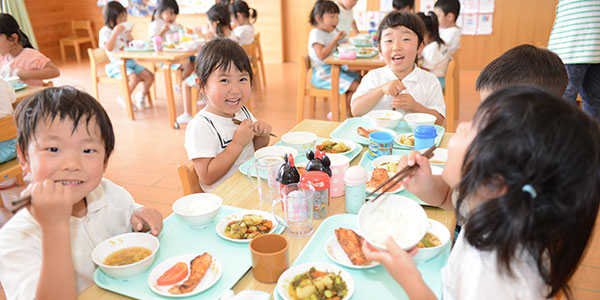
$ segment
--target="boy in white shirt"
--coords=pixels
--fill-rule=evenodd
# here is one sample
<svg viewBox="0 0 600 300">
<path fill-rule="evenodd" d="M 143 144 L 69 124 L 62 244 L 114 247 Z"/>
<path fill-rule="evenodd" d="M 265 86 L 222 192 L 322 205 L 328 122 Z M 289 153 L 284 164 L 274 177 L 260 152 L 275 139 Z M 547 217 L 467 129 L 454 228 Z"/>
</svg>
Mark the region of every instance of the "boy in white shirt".
<svg viewBox="0 0 600 300">
<path fill-rule="evenodd" d="M 141 231 L 145 222 L 150 226 L 152 234 L 158 235 L 162 228 L 162 215 L 157 210 L 136 204 L 127 191 L 102 177 L 114 146 L 114 135 L 110 119 L 100 104 L 90 95 L 70 87 L 44 89 L 20 103 L 15 114 L 17 126 L 18 156 L 24 171 L 30 173 L 33 183 L 23 192 L 31 195 L 30 204 L 16 213 L 0 230 L 0 277 L 7 299 L 73 299 L 93 282 L 94 264 L 91 258 L 91 252 L 100 242 L 113 236 L 134 230 Z"/>
<path fill-rule="evenodd" d="M 437 15 L 439 24 L 439 32 L 440 36 L 448 46 L 450 54 L 454 54 L 460 46 L 461 29 L 455 24 L 460 12 L 460 4 L 459 0 L 438 0 L 434 6 L 434 13 Z"/>
<path fill-rule="evenodd" d="M 405 113 L 416 112 L 427 113 L 436 116 L 436 124 L 442 124 L 445 118 L 445 105 L 440 84 L 436 76 L 417 67 L 415 63 L 417 56 L 423 49 L 423 35 L 425 30 L 422 20 L 413 14 L 392 12 L 384 18 L 378 29 L 379 50 L 386 66 L 368 72 L 364 77 L 352 98 L 351 105 L 352 115 L 361 116 L 372 110 L 385 109 L 396 109 Z"/>
<path fill-rule="evenodd" d="M 335 2 L 339 8 L 340 11 L 338 17 L 338 21 L 337 30 L 346 32 L 346 38 L 350 35 L 351 31 L 355 31 L 353 32 L 358 35 L 359 31 L 356 22 L 353 17 L 353 7 L 357 4 L 358 0 L 337 0 Z"/>
</svg>

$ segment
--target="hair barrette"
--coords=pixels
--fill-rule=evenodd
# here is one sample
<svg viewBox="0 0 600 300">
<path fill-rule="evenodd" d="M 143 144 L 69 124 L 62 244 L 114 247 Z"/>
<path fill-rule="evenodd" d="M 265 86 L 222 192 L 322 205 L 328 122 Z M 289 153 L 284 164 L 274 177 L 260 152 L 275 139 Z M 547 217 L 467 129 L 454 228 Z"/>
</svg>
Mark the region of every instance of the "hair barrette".
<svg viewBox="0 0 600 300">
<path fill-rule="evenodd" d="M 522 191 L 525 192 L 529 193 L 533 200 L 534 199 L 537 197 L 537 193 L 534 188 L 529 184 L 527 184 L 522 187 Z"/>
</svg>

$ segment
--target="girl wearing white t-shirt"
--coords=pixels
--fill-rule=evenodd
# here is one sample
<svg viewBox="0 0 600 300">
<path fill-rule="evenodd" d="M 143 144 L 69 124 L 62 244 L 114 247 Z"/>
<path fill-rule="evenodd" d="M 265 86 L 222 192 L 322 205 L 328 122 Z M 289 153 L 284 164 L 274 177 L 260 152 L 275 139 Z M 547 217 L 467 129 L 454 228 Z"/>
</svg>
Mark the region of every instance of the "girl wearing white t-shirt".
<svg viewBox="0 0 600 300">
<path fill-rule="evenodd" d="M 256 22 L 257 18 L 257 12 L 254 8 L 250 8 L 246 2 L 242 0 L 236 0 L 231 3 L 229 7 L 231 15 L 231 19 L 236 26 L 233 30 L 233 32 L 238 39 L 239 45 L 245 45 L 253 43 L 255 34 L 254 26 L 252 24 Z"/>
<path fill-rule="evenodd" d="M 179 8 L 177 2 L 174 0 L 160 0 L 157 7 L 153 13 L 152 17 L 152 21 L 149 26 L 149 34 L 150 38 L 157 36 L 161 37 L 164 42 L 168 34 L 176 33 L 182 28 L 179 24 L 175 22 L 179 12 Z"/>
<path fill-rule="evenodd" d="M 448 48 L 445 43 L 441 38 L 439 34 L 437 17 L 434 12 L 430 11 L 427 15 L 422 12 L 418 12 L 416 16 L 420 17 L 425 25 L 426 31 L 424 35 L 424 40 L 425 46 L 422 53 L 422 57 L 421 68 L 430 72 L 437 76 L 443 90 L 445 86 L 445 78 L 450 59 L 450 55 L 448 51 Z"/>
<path fill-rule="evenodd" d="M 413 176 L 402 181 L 406 189 L 429 204 L 456 211 L 466 221 L 452 249 L 446 266 L 442 270 L 442 299 L 507 299 L 532 300 L 553 298 L 561 292 L 569 299 L 568 283 L 580 262 L 594 226 L 599 207 L 600 175 L 597 167 L 600 163 L 600 129 L 594 120 L 576 107 L 544 89 L 533 86 L 513 86 L 493 92 L 479 107 L 472 122 L 461 123 L 448 144 L 448 159 L 441 176 L 432 176 L 428 160 L 416 151 L 411 152 L 406 163 L 420 166 Z M 415 247 L 406 253 L 389 237 L 384 251 L 374 251 L 367 242 L 362 247 L 368 259 L 381 262 L 389 273 L 402 287 L 410 299 L 437 299 L 424 282 L 411 256 L 419 252 Z"/>
</svg>

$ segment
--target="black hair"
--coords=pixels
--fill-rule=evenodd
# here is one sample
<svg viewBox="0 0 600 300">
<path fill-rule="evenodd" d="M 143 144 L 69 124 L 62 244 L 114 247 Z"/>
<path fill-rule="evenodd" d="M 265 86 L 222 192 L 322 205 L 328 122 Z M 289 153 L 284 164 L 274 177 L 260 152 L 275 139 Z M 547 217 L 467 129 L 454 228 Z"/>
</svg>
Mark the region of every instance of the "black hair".
<svg viewBox="0 0 600 300">
<path fill-rule="evenodd" d="M 438 43 L 438 45 L 442 45 L 446 43 L 441 39 L 441 38 L 439 34 L 439 26 L 437 16 L 433 11 L 430 11 L 426 14 L 422 12 L 418 12 L 416 15 L 421 18 L 425 26 L 426 31 L 429 35 L 430 38 L 434 41 Z"/>
<path fill-rule="evenodd" d="M 511 275 L 511 263 L 526 253 L 534 260 L 539 276 L 550 289 L 547 297 L 551 298 L 561 291 L 569 298 L 568 282 L 577 267 L 594 226 L 600 201 L 600 131 L 598 123 L 575 106 L 539 87 L 518 85 L 493 92 L 479 107 L 471 127 L 479 131 L 467 150 L 461 172 L 462 177 L 458 185 L 458 195 L 457 208 L 484 188 L 502 194 L 483 202 L 472 211 L 464 228 L 466 241 L 479 250 L 496 252 L 498 270 Z M 527 192 L 526 185 L 534 190 Z"/>
<path fill-rule="evenodd" d="M 461 5 L 459 1 L 460 0 L 437 0 L 435 4 L 434 3 L 434 7 L 438 7 L 440 9 L 447 15 L 448 13 L 452 13 L 454 16 L 454 23 L 458 17 L 460 13 L 460 9 Z"/>
<path fill-rule="evenodd" d="M 167 11 L 172 10 L 174 14 L 178 15 L 179 13 L 179 7 L 176 1 L 177 0 L 160 0 L 158 3 L 157 7 L 153 12 L 152 16 L 151 21 L 155 21 L 155 17 L 157 14 L 160 19 L 160 15 L 165 11 Z"/>
<path fill-rule="evenodd" d="M 33 47 L 28 38 L 26 34 L 21 30 L 19 25 L 15 18 L 12 15 L 4 13 L 0 13 L 0 34 L 4 34 L 8 40 L 15 40 L 11 35 L 16 34 L 20 45 L 25 48 L 33 48 Z"/>
<path fill-rule="evenodd" d="M 339 6 L 332 1 L 324 0 L 317 0 L 314 6 L 311 11 L 309 18 L 309 23 L 314 26 L 318 25 L 317 18 L 322 18 L 324 14 L 328 13 L 333 14 L 340 14 Z"/>
<path fill-rule="evenodd" d="M 224 32 L 223 27 L 228 27 L 231 31 L 230 19 L 230 15 L 227 3 L 215 3 L 207 12 L 207 17 L 210 22 L 217 22 L 216 30 L 216 34 L 220 37 L 224 37 Z"/>
<path fill-rule="evenodd" d="M 28 97 L 19 103 L 15 111 L 15 120 L 17 128 L 17 142 L 20 152 L 26 155 L 30 141 L 35 138 L 37 127 L 44 121 L 52 122 L 58 117 L 60 121 L 71 121 L 73 125 L 73 132 L 75 132 L 81 121 L 85 121 L 88 132 L 90 131 L 90 122 L 94 119 L 100 130 L 101 138 L 104 144 L 105 152 L 105 163 L 107 162 L 114 148 L 115 138 L 112 124 L 108 115 L 100 103 L 90 95 L 85 92 L 69 86 L 47 88 Z"/>
<path fill-rule="evenodd" d="M 104 20 L 104 24 L 110 28 L 111 29 L 113 29 L 117 24 L 117 20 L 119 16 L 123 14 L 127 14 L 127 11 L 120 2 L 116 1 L 112 1 L 107 3 L 102 12 Z"/>
<path fill-rule="evenodd" d="M 547 89 L 556 95 L 562 97 L 569 81 L 568 75 L 565 67 L 560 57 L 551 51 L 528 44 L 524 44 L 515 47 L 507 51 L 487 65 L 481 72 L 476 82 L 476 91 L 484 90 L 493 91 L 512 84 L 533 84 Z"/>
<path fill-rule="evenodd" d="M 377 35 L 377 43 L 379 44 L 379 48 L 381 48 L 380 42 L 381 42 L 382 33 L 385 29 L 398 27 L 402 26 L 406 27 L 412 31 L 417 35 L 418 39 L 418 45 L 421 45 L 425 31 L 426 30 L 422 20 L 413 13 L 405 13 L 394 11 L 387 14 L 380 24 L 378 28 Z"/>
<path fill-rule="evenodd" d="M 242 0 L 235 0 L 229 5 L 230 13 L 234 15 L 235 16 L 237 16 L 237 13 L 241 13 L 245 18 L 252 19 L 251 23 L 255 23 L 257 19 L 257 12 L 254 8 L 250 8 L 246 2 Z"/>
<path fill-rule="evenodd" d="M 393 8 L 397 10 L 401 10 L 407 7 L 409 7 L 412 12 L 414 9 L 414 0 L 393 0 L 392 4 Z"/>
<path fill-rule="evenodd" d="M 199 52 L 196 59 L 195 72 L 199 80 L 199 88 L 205 87 L 210 74 L 216 69 L 221 68 L 228 70 L 232 64 L 241 72 L 247 72 L 249 75 L 249 80 L 252 85 L 253 81 L 253 74 L 251 64 L 247 54 L 241 46 L 236 42 L 226 38 L 217 38 L 206 43 Z"/>
</svg>

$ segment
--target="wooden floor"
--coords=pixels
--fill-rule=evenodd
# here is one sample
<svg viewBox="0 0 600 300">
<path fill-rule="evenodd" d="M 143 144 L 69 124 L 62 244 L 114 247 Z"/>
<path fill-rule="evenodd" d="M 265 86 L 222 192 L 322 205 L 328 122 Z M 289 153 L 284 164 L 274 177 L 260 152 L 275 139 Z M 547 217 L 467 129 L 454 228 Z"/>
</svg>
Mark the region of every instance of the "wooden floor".
<svg viewBox="0 0 600 300">
<path fill-rule="evenodd" d="M 100 84 L 100 101 L 107 111 L 112 120 L 116 136 L 116 146 L 108 167 L 105 177 L 126 188 L 138 203 L 159 209 L 165 217 L 172 213 L 171 204 L 182 195 L 176 169 L 177 165 L 188 161 L 184 147 L 185 126 L 178 130 L 172 129 L 167 122 L 163 75 L 158 75 L 156 79 L 159 98 L 154 107 L 136 113 L 136 121 L 127 119 L 125 110 L 115 102 L 119 92 L 118 85 Z M 298 68 L 298 64 L 266 64 L 267 82 L 268 87 L 264 90 L 262 99 L 254 100 L 250 108 L 256 117 L 271 124 L 274 133 L 280 136 L 295 125 L 295 114 Z M 597 222 L 592 243 L 573 281 L 575 299 L 600 299 L 600 226 Z M 54 81 L 55 86 L 70 85 L 92 92 L 89 62 L 85 60 L 78 64 L 73 62 L 58 64 L 62 75 Z M 475 81 L 478 75 L 478 71 L 462 71 L 460 75 L 460 102 L 459 121 L 470 120 L 480 102 L 479 97 L 474 91 Z M 315 118 L 324 120 L 328 110 L 328 103 L 320 100 L 317 104 Z M 177 114 L 182 112 L 181 103 L 177 95 Z M 0 289 L 0 300 L 4 298 Z"/>
</svg>

